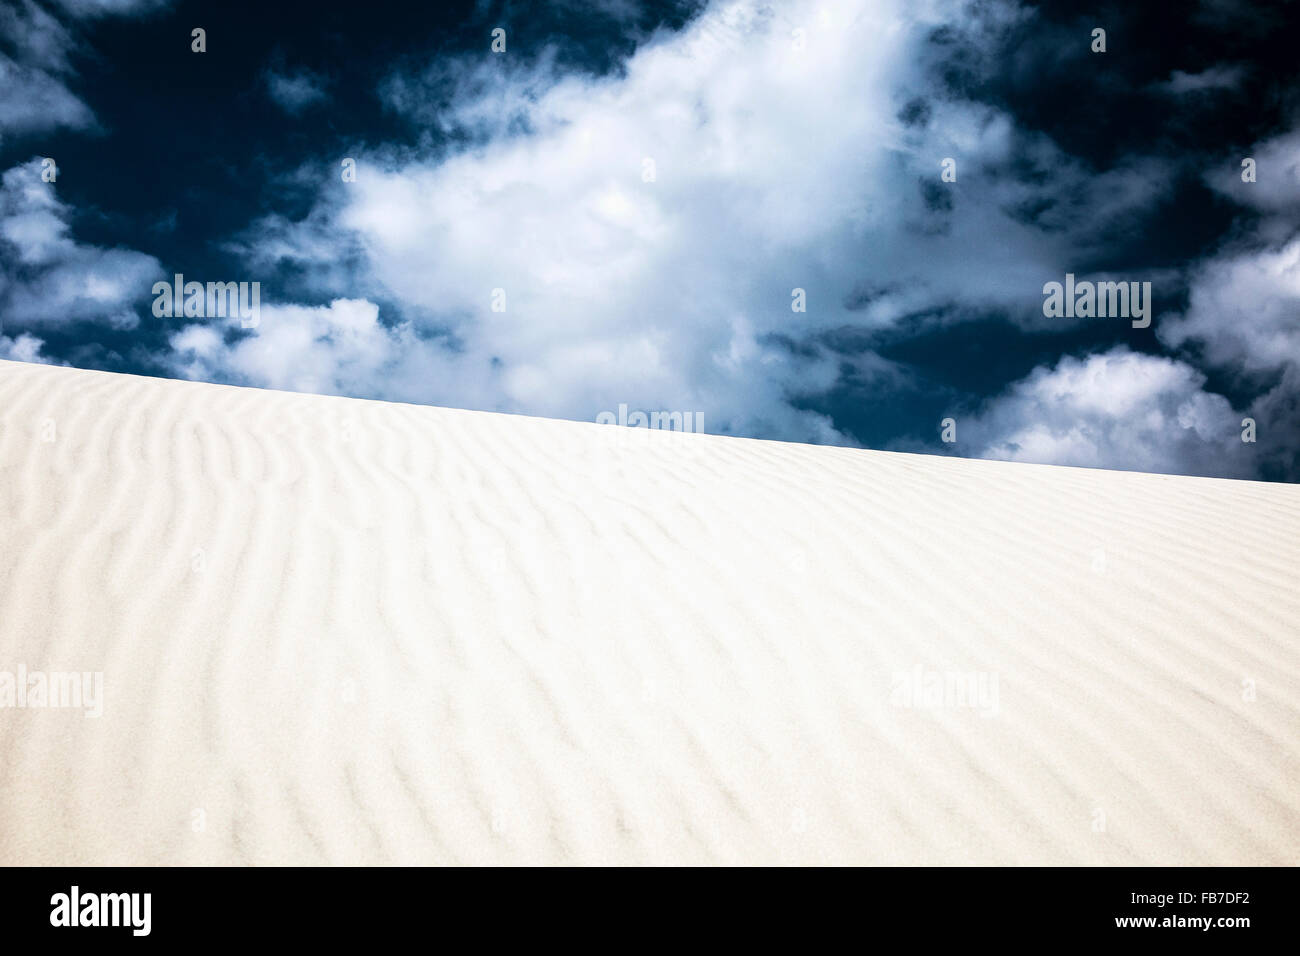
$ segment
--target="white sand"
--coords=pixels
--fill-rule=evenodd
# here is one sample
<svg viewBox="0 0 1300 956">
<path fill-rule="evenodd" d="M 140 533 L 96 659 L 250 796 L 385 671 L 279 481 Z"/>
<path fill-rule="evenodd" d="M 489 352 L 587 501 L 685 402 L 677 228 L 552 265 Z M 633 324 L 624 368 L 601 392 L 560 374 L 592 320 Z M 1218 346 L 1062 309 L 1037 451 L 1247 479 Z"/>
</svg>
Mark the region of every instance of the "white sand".
<svg viewBox="0 0 1300 956">
<path fill-rule="evenodd" d="M 555 863 L 1298 864 L 1300 855 L 1300 487 L 998 463 L 719 438 L 176 382 L 0 362 L 0 670 L 103 672 L 103 717 L 37 705 L 0 709 L 0 864 Z M 896 674 L 975 674 L 987 696 L 904 706 Z"/>
</svg>

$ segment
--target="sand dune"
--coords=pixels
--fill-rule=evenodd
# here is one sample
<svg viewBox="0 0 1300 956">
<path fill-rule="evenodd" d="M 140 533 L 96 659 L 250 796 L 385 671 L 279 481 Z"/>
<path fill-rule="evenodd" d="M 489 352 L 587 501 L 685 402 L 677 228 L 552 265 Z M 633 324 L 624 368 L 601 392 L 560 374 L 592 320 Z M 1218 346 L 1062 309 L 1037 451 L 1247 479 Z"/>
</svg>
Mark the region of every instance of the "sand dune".
<svg viewBox="0 0 1300 956">
<path fill-rule="evenodd" d="M 998 463 L 698 436 L 178 382 L 0 362 L 0 673 L 102 673 L 101 714 L 29 700 L 0 708 L 0 864 L 679 863 L 1297 864 L 1300 852 L 1300 487 Z"/>
</svg>

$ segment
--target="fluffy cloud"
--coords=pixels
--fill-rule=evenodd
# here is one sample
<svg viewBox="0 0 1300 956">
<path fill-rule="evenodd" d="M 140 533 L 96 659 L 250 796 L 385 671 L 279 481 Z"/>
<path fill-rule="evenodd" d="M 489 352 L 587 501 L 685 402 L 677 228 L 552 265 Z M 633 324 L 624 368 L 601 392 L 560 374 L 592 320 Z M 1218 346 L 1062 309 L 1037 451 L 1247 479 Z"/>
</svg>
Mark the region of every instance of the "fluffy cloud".
<svg viewBox="0 0 1300 956">
<path fill-rule="evenodd" d="M 375 381 L 386 381 L 385 397 L 415 401 L 428 396 L 430 380 L 439 380 L 473 405 L 477 391 L 488 388 L 488 382 L 471 380 L 448 351 L 416 334 L 409 324 L 391 328 L 379 322 L 379 306 L 363 299 L 336 299 L 326 306 L 263 305 L 257 329 L 242 329 L 240 318 L 229 318 L 219 325 L 195 323 L 171 335 L 172 364 L 184 377 L 200 380 L 217 380 L 319 394 L 361 395 L 373 394 Z"/>
<path fill-rule="evenodd" d="M 1188 353 L 1254 395 L 1247 413 L 1258 425 L 1261 474 L 1294 480 L 1300 472 L 1300 237 L 1295 228 L 1300 207 L 1300 131 L 1291 131 L 1256 145 L 1250 152 L 1257 162 L 1256 182 L 1243 182 L 1239 170 L 1231 167 L 1208 178 L 1209 184 L 1254 213 L 1218 253 L 1198 265 L 1191 275 L 1187 309 L 1159 324 L 1158 335 L 1166 346 Z"/>
<path fill-rule="evenodd" d="M 52 364 L 52 360 L 42 353 L 44 341 L 29 334 L 25 333 L 12 338 L 0 334 L 0 359 L 33 363 Z"/>
<path fill-rule="evenodd" d="M 1280 248 L 1228 253 L 1207 263 L 1198 272 L 1192 284 L 1188 310 L 1159 325 L 1161 339 L 1172 348 L 1194 343 L 1209 364 L 1237 372 L 1241 376 L 1258 377 L 1300 364 L 1300 236 Z"/>
<path fill-rule="evenodd" d="M 357 181 L 340 182 L 337 156 L 315 165 L 318 201 L 301 220 L 268 215 L 228 247 L 278 293 L 251 332 L 231 322 L 196 322 L 171 335 L 163 366 L 187 378 L 586 419 L 619 405 L 701 411 L 710 431 L 852 444 L 815 405 L 845 381 L 886 389 L 910 373 L 870 349 L 878 337 L 996 315 L 1030 331 L 1061 331 L 1041 315 L 1041 286 L 1141 238 L 1142 219 L 1168 198 L 1173 166 L 1139 155 L 1097 171 L 968 92 L 994 73 L 1005 33 L 1031 16 L 1012 2 L 904 4 L 898 0 L 837 0 L 780 7 L 741 0 L 713 4 L 679 32 L 649 37 L 619 69 L 600 77 L 559 67 L 553 52 L 444 58 L 427 71 L 391 76 L 378 88 L 386 106 L 415 125 L 415 145 L 357 149 Z M 1295 346 L 1293 247 L 1274 242 L 1268 254 L 1245 248 L 1195 275 L 1186 313 L 1156 322 L 1163 344 L 1195 355 L 1167 358 L 1120 349 L 1043 366 L 961 421 L 961 450 L 999 458 L 1169 471 L 1251 474 L 1238 437 L 1240 416 L 1184 358 L 1238 367 L 1272 388 L 1250 410 L 1273 424 L 1294 412 L 1294 369 L 1267 356 Z M 0 243 L 8 254 L 0 290 L 0 316 L 31 326 L 81 318 L 127 326 L 161 266 L 148 255 L 83 246 L 69 237 L 67 211 L 29 165 L 6 173 L 0 204 Z M 1293 202 L 1287 137 L 1257 148 L 1270 185 L 1238 196 L 1275 225 Z M 267 89 L 292 113 L 319 98 L 316 79 L 271 72 Z M 1171 93 L 1221 87 L 1230 75 L 1172 76 Z M 41 341 L 30 335 L 4 341 L 10 352 L 39 355 Z M 1225 333 L 1223 315 L 1250 309 L 1250 327 Z M 945 157 L 957 159 L 957 182 L 938 178 Z M 806 312 L 790 309 L 796 288 L 806 297 Z M 1214 187 L 1235 197 L 1238 188 L 1225 178 Z M 1166 281 L 1170 275 L 1107 276 Z"/>
<path fill-rule="evenodd" d="M 678 33 L 654 37 L 607 78 L 559 71 L 547 54 L 525 63 L 490 55 L 442 64 L 419 76 L 393 76 L 381 89 L 388 107 L 469 145 L 458 150 L 378 151 L 360 155 L 357 182 L 340 184 L 336 169 L 313 214 L 295 223 L 271 217 L 244 240 L 250 259 L 264 266 L 288 265 L 317 283 L 303 294 L 331 298 L 347 291 L 387 305 L 460 374 L 426 376 L 418 400 L 468 405 L 453 389 L 475 380 L 491 383 L 473 399 L 489 408 L 584 419 L 624 401 L 640 407 L 700 410 L 713 430 L 815 441 L 852 441 L 825 416 L 799 408 L 799 399 L 831 390 L 844 367 L 879 364 L 875 355 L 838 355 L 821 344 L 837 328 L 882 329 L 924 314 L 937 321 L 994 309 L 1028 326 L 1041 324 L 1041 283 L 1074 267 L 1081 250 L 1122 228 L 1124 217 L 1159 200 L 1165 177 L 1143 166 L 1119 168 L 1099 177 L 1079 167 L 1043 137 L 1025 136 L 998 110 L 960 98 L 934 79 L 935 31 L 959 12 L 957 5 L 846 1 L 773 7 L 747 2 L 716 3 Z M 988 4 L 961 30 L 977 74 L 1001 31 L 1025 16 L 1013 4 Z M 943 158 L 960 157 L 956 184 L 939 181 Z M 390 396 L 394 378 L 375 379 L 365 394 Z M 240 365 L 251 381 L 274 382 L 277 374 Z M 806 292 L 807 312 L 790 309 L 795 288 Z M 326 361 L 347 357 L 313 338 Z M 505 311 L 493 311 L 494 289 L 504 293 Z"/>
<path fill-rule="evenodd" d="M 185 360 L 188 377 L 206 379 L 219 372 L 234 378 L 276 388 L 317 393 L 348 393 L 356 388 L 358 378 L 365 380 L 381 372 L 392 362 L 400 342 L 378 323 L 378 308 L 366 300 L 337 300 L 326 307 L 272 306 L 262 308 L 258 331 L 238 337 L 228 346 L 223 335 L 239 325 L 239 318 L 229 319 L 228 329 L 206 325 L 189 325 L 171 337 L 172 348 Z M 219 370 L 211 363 L 218 358 L 223 365 Z"/>
<path fill-rule="evenodd" d="M 1181 361 L 1117 348 L 1081 359 L 1067 356 L 1051 368 L 1041 367 L 988 404 L 977 417 L 957 419 L 958 450 L 987 458 L 1094 467 L 1121 467 L 1127 470 L 1248 477 L 1257 469 L 1253 445 L 1241 443 L 1240 416 L 1223 396 L 1204 391 L 1206 376 Z"/>
<path fill-rule="evenodd" d="M 1300 209 L 1300 132 L 1274 137 L 1250 150 L 1258 163 L 1258 182 L 1242 183 L 1240 169 L 1227 166 L 1206 178 L 1211 186 L 1256 214 L 1225 247 L 1189 270 L 1187 306 L 1182 312 L 1158 316 L 1154 327 L 1160 342 L 1181 357 L 1169 358 L 1135 353 L 1121 348 L 1082 360 L 1066 357 L 1053 368 L 1041 367 L 986 405 L 981 414 L 958 428 L 966 446 L 982 457 L 1235 477 L 1293 478 L 1300 466 L 1300 236 L 1296 235 L 1294 213 Z M 1185 360 L 1216 371 L 1251 398 L 1244 411 L 1235 411 L 1226 397 L 1203 390 L 1208 377 Z M 1247 416 L 1256 423 L 1256 442 L 1241 442 L 1241 422 Z"/>
<path fill-rule="evenodd" d="M 0 320 L 11 326 L 41 327 L 83 320 L 101 321 L 119 328 L 132 328 L 138 321 L 134 306 L 148 296 L 152 281 L 161 274 L 161 267 L 155 258 L 131 250 L 106 249 L 78 242 L 69 235 L 69 209 L 57 199 L 54 184 L 43 182 L 41 160 L 34 159 L 4 172 L 0 186 Z"/>
</svg>

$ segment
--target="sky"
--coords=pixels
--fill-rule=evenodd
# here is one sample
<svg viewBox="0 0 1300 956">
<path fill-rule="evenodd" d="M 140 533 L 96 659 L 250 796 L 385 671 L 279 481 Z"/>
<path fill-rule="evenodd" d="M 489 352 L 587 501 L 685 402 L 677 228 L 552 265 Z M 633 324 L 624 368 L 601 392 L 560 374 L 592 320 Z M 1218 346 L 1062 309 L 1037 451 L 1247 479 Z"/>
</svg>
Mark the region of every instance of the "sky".
<svg viewBox="0 0 1300 956">
<path fill-rule="evenodd" d="M 946 455 L 1287 482 L 1300 481 L 1300 68 L 1295 49 L 1300 4 L 1193 0 L 1172 4 L 824 0 L 813 2 L 314 3 L 308 6 L 234 0 L 14 0 L 0 9 L 0 358 L 232 384 L 594 421 L 619 409 L 689 412 L 710 433 Z M 257 317 L 159 309 L 158 282 L 257 282 Z M 1048 314 L 1049 284 L 1071 281 L 1146 289 L 1150 316 Z"/>
</svg>

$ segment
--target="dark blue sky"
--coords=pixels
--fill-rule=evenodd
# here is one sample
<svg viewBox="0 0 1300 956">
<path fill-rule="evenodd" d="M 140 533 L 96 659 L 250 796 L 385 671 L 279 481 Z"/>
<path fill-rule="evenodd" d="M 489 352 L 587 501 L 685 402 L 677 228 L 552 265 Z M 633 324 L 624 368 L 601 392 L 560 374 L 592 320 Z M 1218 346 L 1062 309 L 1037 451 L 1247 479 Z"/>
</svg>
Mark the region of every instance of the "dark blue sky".
<svg viewBox="0 0 1300 956">
<path fill-rule="evenodd" d="M 1300 174 L 1295 7 L 1285 4 L 939 4 L 924 22 L 907 4 L 586 4 L 264 3 L 148 0 L 22 0 L 0 19 L 5 87 L 0 114 L 0 356 L 140 373 L 594 420 L 617 405 L 702 412 L 709 432 L 1091 466 L 1296 481 L 1300 476 Z M 1144 330 L 1116 317 L 1055 321 L 1042 315 L 1043 285 L 1067 274 L 1152 284 L 1155 320 Z M 218 317 L 155 317 L 152 284 L 177 272 L 201 281 L 259 281 L 263 318 L 252 331 Z M 1241 158 L 1257 158 L 1258 182 L 1240 182 Z M 40 182 L 40 158 L 56 159 L 57 182 Z M 358 182 L 340 180 L 341 158 L 357 160 Z M 207 52 L 191 52 L 191 28 L 205 28 Z M 940 441 L 942 418 L 955 419 L 957 442 Z M 955 158 L 957 181 L 941 181 L 940 160 Z M 790 311 L 792 289 L 806 290 L 807 312 Z M 1090 50 L 1093 28 L 1106 29 L 1106 53 Z M 1245 417 L 1256 421 L 1256 443 L 1240 441 Z M 506 30 L 505 53 L 489 49 L 494 28 Z M 498 287 L 511 303 L 503 314 L 489 306 Z"/>
</svg>

